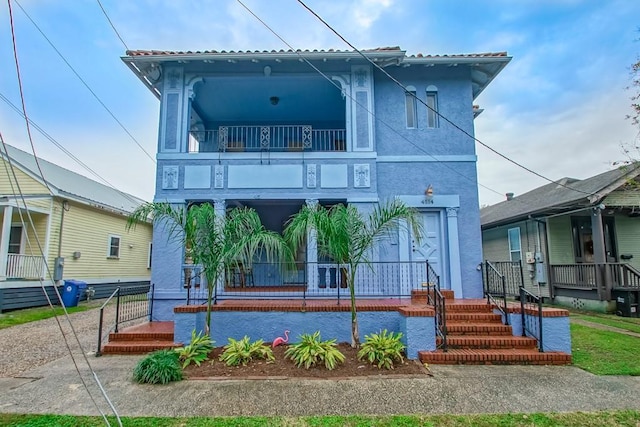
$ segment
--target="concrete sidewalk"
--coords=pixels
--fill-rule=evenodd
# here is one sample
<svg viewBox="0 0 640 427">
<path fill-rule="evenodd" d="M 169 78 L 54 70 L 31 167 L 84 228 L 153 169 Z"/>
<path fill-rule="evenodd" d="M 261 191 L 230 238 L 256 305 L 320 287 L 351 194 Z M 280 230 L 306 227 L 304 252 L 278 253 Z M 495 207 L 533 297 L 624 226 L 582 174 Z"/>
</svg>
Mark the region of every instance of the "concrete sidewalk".
<svg viewBox="0 0 640 427">
<path fill-rule="evenodd" d="M 131 381 L 133 367 L 140 357 L 130 356 L 105 356 L 89 359 L 120 416 L 195 416 L 272 415 L 291 416 L 314 415 L 444 413 L 480 413 L 590 411 L 610 409 L 640 409 L 640 377 L 626 377 L 596 376 L 574 367 L 542 366 L 432 366 L 433 377 L 401 379 L 293 380 L 210 380 L 184 381 L 164 386 L 140 385 Z M 68 356 L 14 378 L 0 378 L 0 412 L 99 415 L 98 411 L 89 398 Z M 82 368 L 83 375 L 101 409 L 110 412 L 86 368 Z"/>
</svg>

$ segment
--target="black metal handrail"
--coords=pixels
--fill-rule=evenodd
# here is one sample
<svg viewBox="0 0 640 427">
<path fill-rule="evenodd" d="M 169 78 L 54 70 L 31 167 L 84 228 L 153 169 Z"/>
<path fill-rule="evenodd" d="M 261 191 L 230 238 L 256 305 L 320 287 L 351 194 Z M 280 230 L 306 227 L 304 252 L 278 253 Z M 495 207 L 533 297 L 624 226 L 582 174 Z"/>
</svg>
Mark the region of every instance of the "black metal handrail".
<svg viewBox="0 0 640 427">
<path fill-rule="evenodd" d="M 120 325 L 124 323 L 148 317 L 148 321 L 152 322 L 154 284 L 148 285 L 118 287 L 101 306 L 99 314 L 98 337 L 98 343 L 96 352 L 96 356 L 100 356 L 102 347 L 104 318 L 105 309 L 114 298 L 116 306 L 113 324 L 109 326 L 106 336 L 112 331 L 117 333 Z"/>
<path fill-rule="evenodd" d="M 487 304 L 493 304 L 503 315 L 505 325 L 510 325 L 507 306 L 507 291 L 505 277 L 495 267 L 492 262 L 486 260 L 484 264 L 484 274 L 485 278 L 484 283 L 484 292 L 487 299 Z M 502 308 L 498 302 L 498 299 L 502 300 Z"/>
<path fill-rule="evenodd" d="M 519 288 L 525 285 L 524 282 L 524 275 L 522 265 L 522 261 L 518 260 L 519 261 L 489 261 L 494 268 L 504 277 L 506 286 L 505 287 L 507 296 L 519 297 Z"/>
<path fill-rule="evenodd" d="M 535 338 L 537 341 L 538 350 L 543 353 L 543 336 L 542 297 L 536 295 L 521 287 L 520 290 L 520 298 L 522 322 L 522 336 L 529 336 Z"/>
<path fill-rule="evenodd" d="M 426 270 L 427 282 L 429 289 L 427 299 L 428 299 L 428 303 L 434 307 L 435 328 L 436 336 L 441 338 L 441 344 L 439 347 L 446 353 L 448 349 L 447 340 L 446 309 L 445 298 L 441 292 L 440 285 L 440 278 L 427 260 L 426 262 Z"/>
</svg>

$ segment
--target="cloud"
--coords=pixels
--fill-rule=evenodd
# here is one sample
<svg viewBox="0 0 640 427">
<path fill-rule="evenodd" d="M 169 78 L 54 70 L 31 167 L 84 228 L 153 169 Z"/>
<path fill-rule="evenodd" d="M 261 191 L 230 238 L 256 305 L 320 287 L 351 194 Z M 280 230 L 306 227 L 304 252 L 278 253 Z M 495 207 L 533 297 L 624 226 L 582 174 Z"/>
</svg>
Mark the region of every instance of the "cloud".
<svg viewBox="0 0 640 427">
<path fill-rule="evenodd" d="M 392 7 L 394 1 L 390 0 L 359 0 L 354 3 L 352 7 L 354 20 L 361 28 L 367 29 L 388 9 Z"/>
</svg>

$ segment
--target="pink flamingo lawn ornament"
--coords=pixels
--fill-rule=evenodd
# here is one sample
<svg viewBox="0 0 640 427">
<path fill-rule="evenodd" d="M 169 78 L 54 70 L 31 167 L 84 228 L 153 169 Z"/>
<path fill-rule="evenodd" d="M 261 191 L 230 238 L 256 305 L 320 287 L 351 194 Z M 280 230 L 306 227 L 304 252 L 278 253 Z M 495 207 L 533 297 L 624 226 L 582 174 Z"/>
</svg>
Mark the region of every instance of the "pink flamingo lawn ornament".
<svg viewBox="0 0 640 427">
<path fill-rule="evenodd" d="M 285 337 L 279 337 L 275 338 L 272 344 L 272 348 L 274 348 L 277 346 L 288 343 L 289 338 L 288 334 L 291 332 L 289 330 L 285 330 L 284 333 Z"/>
</svg>

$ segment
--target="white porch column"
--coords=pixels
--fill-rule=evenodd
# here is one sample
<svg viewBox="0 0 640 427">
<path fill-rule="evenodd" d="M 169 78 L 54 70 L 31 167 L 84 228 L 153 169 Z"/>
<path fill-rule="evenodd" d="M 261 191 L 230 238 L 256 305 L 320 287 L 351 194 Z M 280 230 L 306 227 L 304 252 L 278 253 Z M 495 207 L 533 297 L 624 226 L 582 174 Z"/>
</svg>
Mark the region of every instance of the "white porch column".
<svg viewBox="0 0 640 427">
<path fill-rule="evenodd" d="M 214 211 L 217 218 L 224 218 L 226 215 L 226 199 L 213 199 L 214 205 Z M 223 291 L 226 278 L 226 272 L 220 276 L 218 280 L 216 287 L 219 291 Z"/>
<path fill-rule="evenodd" d="M 318 261 L 317 238 L 317 234 L 316 230 L 309 230 L 307 234 L 306 263 L 307 262 L 306 272 L 307 278 L 307 287 L 311 290 L 316 290 L 318 279 Z M 311 208 L 317 207 L 319 202 L 318 199 L 308 199 L 304 201 L 308 207 Z"/>
<path fill-rule="evenodd" d="M 451 280 L 451 290 L 453 290 L 456 298 L 463 298 L 461 271 L 461 262 L 459 242 L 458 219 L 457 220 L 458 208 L 446 208 L 447 218 L 448 244 L 450 276 Z"/>
<path fill-rule="evenodd" d="M 3 210 L 3 214 L 2 231 L 0 238 L 0 280 L 2 281 L 6 280 L 8 253 L 10 234 L 12 221 L 13 207 L 11 206 L 4 206 Z"/>
</svg>

